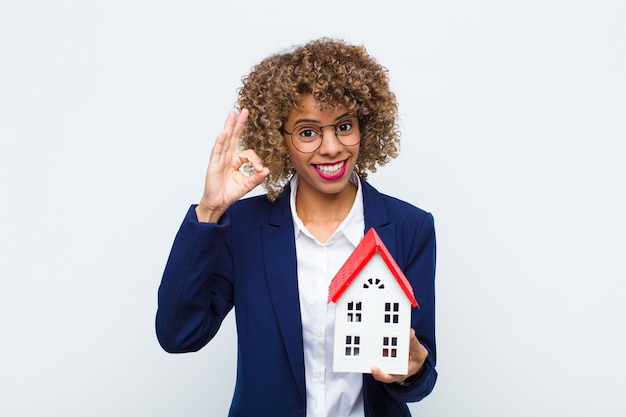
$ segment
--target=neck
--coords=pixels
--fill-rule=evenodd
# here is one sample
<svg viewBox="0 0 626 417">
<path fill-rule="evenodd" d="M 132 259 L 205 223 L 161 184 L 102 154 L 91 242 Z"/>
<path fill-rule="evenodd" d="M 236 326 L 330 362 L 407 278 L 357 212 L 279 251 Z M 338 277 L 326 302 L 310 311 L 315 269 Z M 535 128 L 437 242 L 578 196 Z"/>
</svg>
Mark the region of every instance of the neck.
<svg viewBox="0 0 626 417">
<path fill-rule="evenodd" d="M 343 190 L 335 194 L 328 194 L 319 192 L 311 188 L 306 183 L 302 182 L 298 185 L 296 196 L 296 211 L 299 217 L 307 228 L 320 242 L 324 242 L 328 239 L 350 212 L 356 195 L 356 186 L 350 182 Z"/>
</svg>

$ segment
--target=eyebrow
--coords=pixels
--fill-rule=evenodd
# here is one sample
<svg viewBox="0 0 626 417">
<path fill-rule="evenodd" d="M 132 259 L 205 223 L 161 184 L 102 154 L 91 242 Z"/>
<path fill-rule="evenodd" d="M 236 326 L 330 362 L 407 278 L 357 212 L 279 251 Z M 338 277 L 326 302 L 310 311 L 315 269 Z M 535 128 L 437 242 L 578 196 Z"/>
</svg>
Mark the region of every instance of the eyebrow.
<svg viewBox="0 0 626 417">
<path fill-rule="evenodd" d="M 306 119 L 298 119 L 294 122 L 294 126 L 295 126 L 302 123 L 310 123 L 321 124 L 321 120 L 312 119 L 308 119 L 304 118 Z M 338 116 L 334 119 L 335 122 L 346 117 L 357 117 L 347 112 Z"/>
</svg>

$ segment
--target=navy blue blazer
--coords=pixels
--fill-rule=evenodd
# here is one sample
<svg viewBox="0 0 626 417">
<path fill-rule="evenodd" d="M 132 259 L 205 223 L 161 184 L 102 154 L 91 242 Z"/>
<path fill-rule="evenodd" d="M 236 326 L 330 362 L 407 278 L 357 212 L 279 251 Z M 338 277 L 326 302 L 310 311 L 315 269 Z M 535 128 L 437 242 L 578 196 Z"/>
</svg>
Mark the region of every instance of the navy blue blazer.
<svg viewBox="0 0 626 417">
<path fill-rule="evenodd" d="M 218 330 L 226 314 L 235 306 L 238 341 L 237 378 L 229 416 L 268 416 L 275 417 L 304 415 L 306 411 L 305 374 L 301 318 L 299 301 L 294 231 L 289 202 L 289 186 L 274 203 L 262 195 L 240 200 L 231 206 L 216 225 L 197 221 L 194 205 L 190 208 L 177 234 L 159 287 L 156 331 L 159 342 L 166 351 L 173 353 L 197 351 L 209 342 Z M 436 382 L 435 319 L 435 235 L 432 215 L 407 203 L 380 193 L 365 181 L 361 181 L 363 189 L 365 230 L 374 227 L 411 283 L 420 306 L 412 311 L 412 327 L 429 354 L 420 376 L 408 386 L 379 383 L 369 374 L 363 374 L 363 394 L 366 417 L 411 416 L 406 403 L 420 400 L 431 392 Z"/>
</svg>

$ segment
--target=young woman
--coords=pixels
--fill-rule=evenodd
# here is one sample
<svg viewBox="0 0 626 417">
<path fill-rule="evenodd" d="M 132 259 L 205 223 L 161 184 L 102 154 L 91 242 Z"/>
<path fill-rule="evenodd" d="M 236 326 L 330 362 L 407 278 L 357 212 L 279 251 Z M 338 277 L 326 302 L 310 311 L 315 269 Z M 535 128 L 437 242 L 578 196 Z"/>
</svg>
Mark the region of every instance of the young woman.
<svg viewBox="0 0 626 417">
<path fill-rule="evenodd" d="M 409 416 L 407 402 L 419 401 L 431 392 L 436 382 L 434 313 L 435 235 L 432 215 L 400 200 L 381 194 L 366 182 L 367 173 L 398 155 L 397 100 L 389 89 L 387 71 L 361 47 L 325 37 L 265 59 L 244 78 L 238 101 L 239 113 L 231 112 L 211 152 L 202 199 L 190 208 L 175 239 L 160 285 L 156 329 L 160 345 L 168 352 L 196 352 L 213 338 L 226 314 L 235 306 L 238 337 L 237 379 L 230 416 Z M 370 227 L 374 227 L 410 282 L 421 307 L 412 311 L 408 375 L 389 375 L 374 366 L 368 374 L 336 373 L 332 371 L 334 303 L 327 303 L 329 283 Z M 267 195 L 241 199 L 260 183 L 265 185 Z"/>
</svg>

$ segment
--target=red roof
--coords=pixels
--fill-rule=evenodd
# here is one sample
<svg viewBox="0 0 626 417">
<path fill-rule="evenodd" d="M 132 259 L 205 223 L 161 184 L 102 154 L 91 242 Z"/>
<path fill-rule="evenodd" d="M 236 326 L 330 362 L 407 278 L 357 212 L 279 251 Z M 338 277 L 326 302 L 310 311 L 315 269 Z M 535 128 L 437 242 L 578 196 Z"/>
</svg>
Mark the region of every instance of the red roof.
<svg viewBox="0 0 626 417">
<path fill-rule="evenodd" d="M 371 259 L 375 253 L 379 254 L 411 303 L 414 308 L 419 306 L 414 296 L 412 288 L 408 280 L 395 261 L 374 228 L 370 228 L 361 241 L 337 273 L 330 284 L 328 302 L 336 302 L 351 284 L 365 266 Z"/>
</svg>

